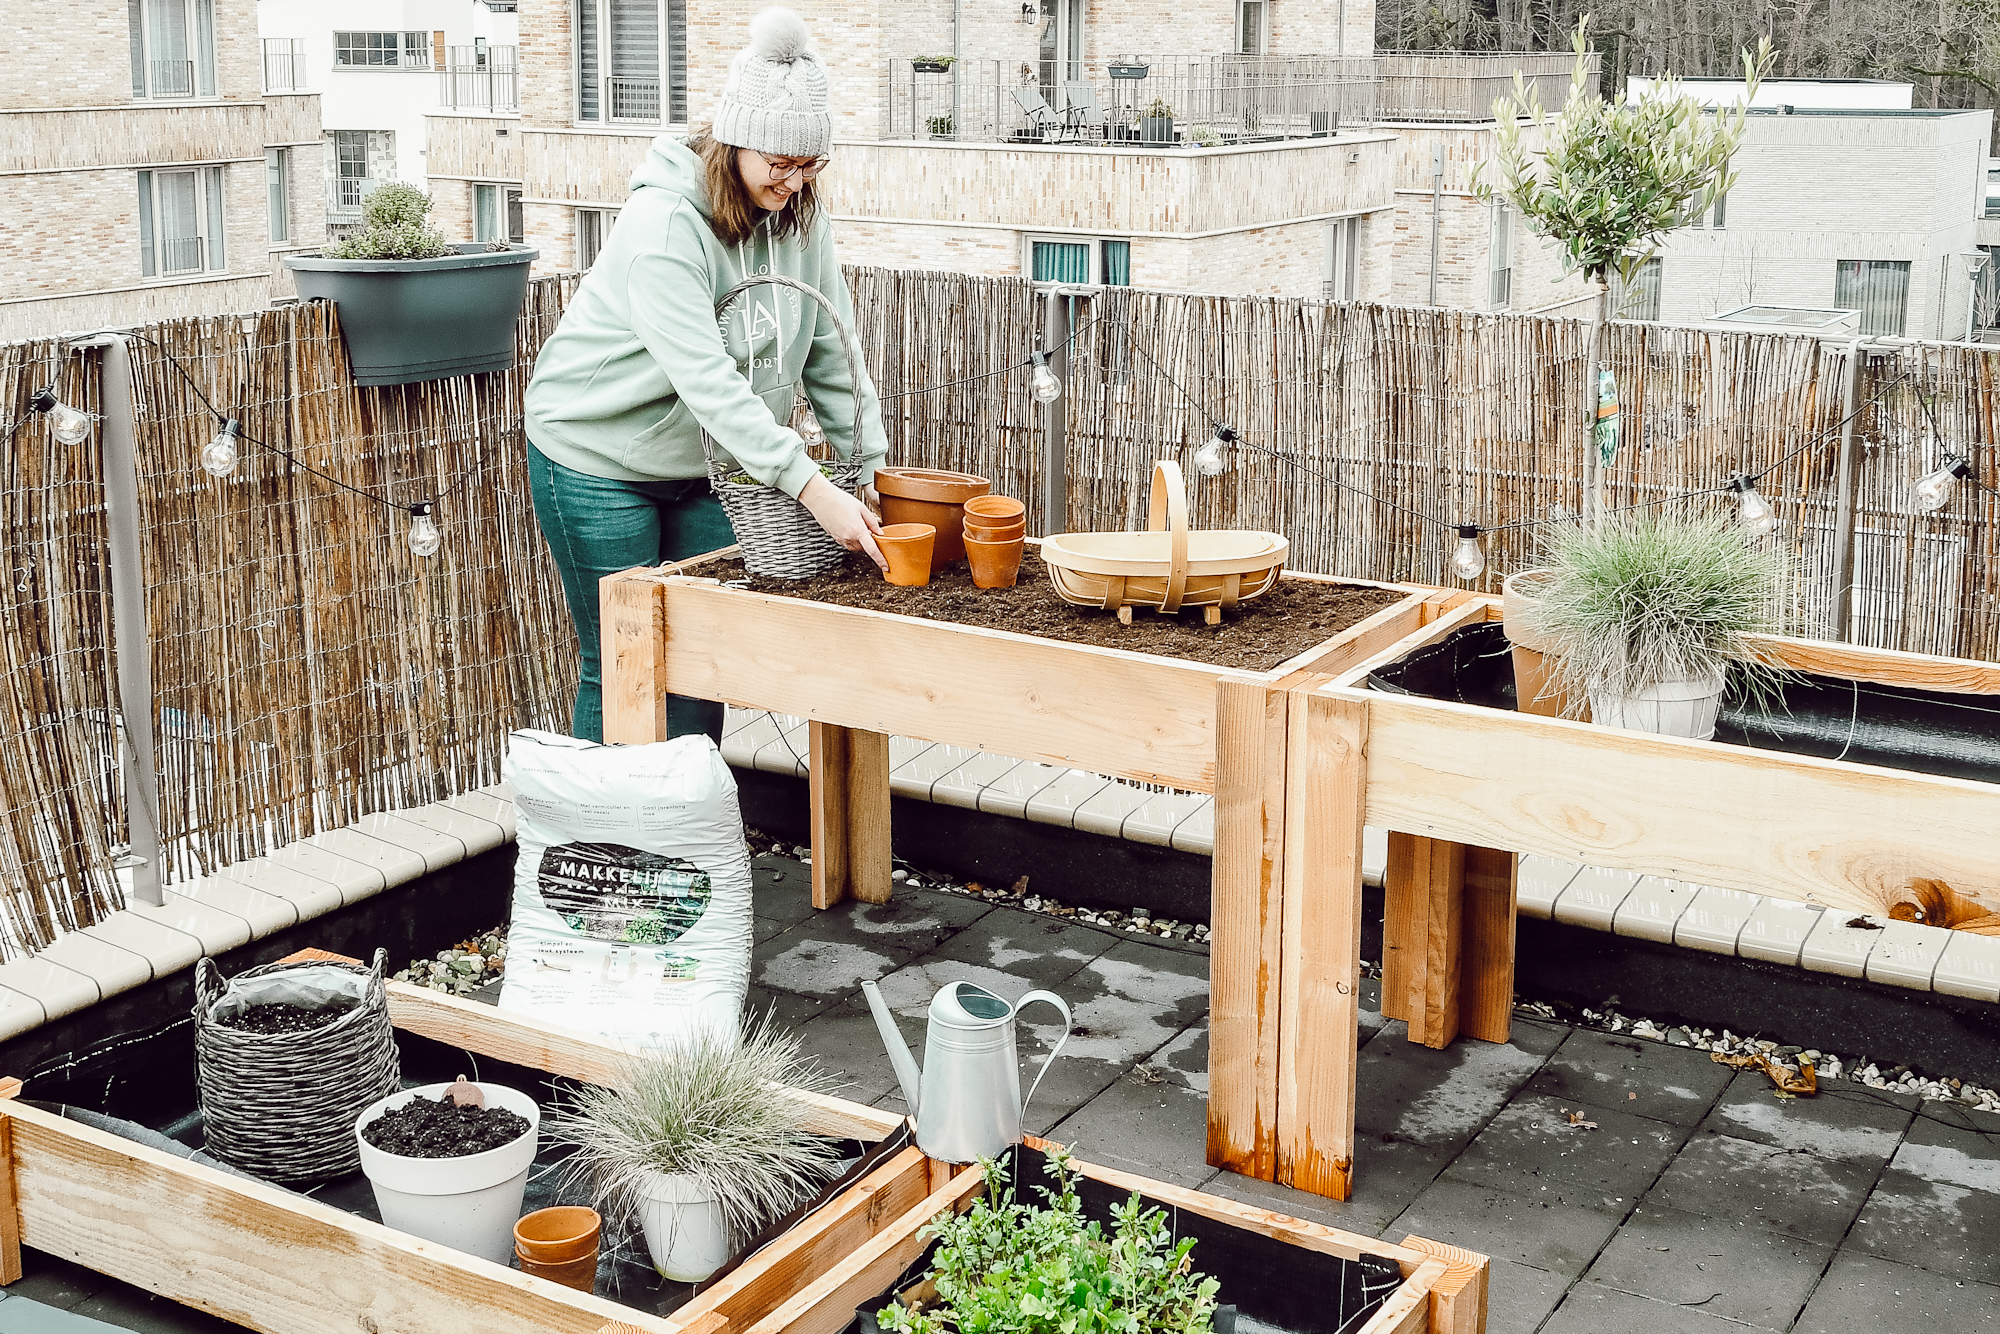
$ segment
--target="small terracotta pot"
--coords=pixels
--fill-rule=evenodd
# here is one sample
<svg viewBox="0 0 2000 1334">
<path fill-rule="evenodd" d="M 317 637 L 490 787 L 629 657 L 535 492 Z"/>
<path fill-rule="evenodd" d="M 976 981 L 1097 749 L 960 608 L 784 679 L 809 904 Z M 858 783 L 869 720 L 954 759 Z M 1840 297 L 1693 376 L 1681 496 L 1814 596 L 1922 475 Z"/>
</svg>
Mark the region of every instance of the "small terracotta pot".
<svg viewBox="0 0 2000 1334">
<path fill-rule="evenodd" d="M 1024 539 L 1018 537 L 1006 542 L 986 542 L 968 537 L 965 541 L 973 584 L 980 589 L 1011 588 L 1015 583 L 1024 552 Z"/>
<path fill-rule="evenodd" d="M 544 1264 L 521 1257 L 520 1266 L 523 1273 L 548 1280 L 579 1291 L 593 1292 L 598 1263 L 598 1253 L 594 1245 L 588 1254 L 568 1263 L 560 1264 Z"/>
<path fill-rule="evenodd" d="M 597 1251 L 601 1232 L 601 1218 L 595 1210 L 579 1206 L 564 1206 L 543 1209 L 527 1214 L 514 1224 L 515 1250 L 521 1259 L 547 1265 L 570 1263 Z"/>
<path fill-rule="evenodd" d="M 932 555 L 932 568 L 943 569 L 965 558 L 962 544 L 963 507 L 966 501 L 989 493 L 991 483 L 984 477 L 941 470 L 880 466 L 874 474 L 874 484 L 881 501 L 881 518 L 885 524 L 922 523 L 937 530 Z"/>
<path fill-rule="evenodd" d="M 884 576 L 888 583 L 904 586 L 922 586 L 929 582 L 932 566 L 934 546 L 940 534 L 932 525 L 920 523 L 897 523 L 884 525 L 876 540 L 890 567 Z"/>
<path fill-rule="evenodd" d="M 990 543 L 1007 542 L 1023 538 L 1025 534 L 1025 524 L 1023 520 L 1017 520 L 1013 523 L 990 526 L 973 523 L 969 516 L 964 528 L 964 537 Z"/>
<path fill-rule="evenodd" d="M 965 523 L 967 527 L 1002 527 L 1017 521 L 1025 522 L 1025 504 L 1016 498 L 986 494 L 964 502 Z"/>
</svg>

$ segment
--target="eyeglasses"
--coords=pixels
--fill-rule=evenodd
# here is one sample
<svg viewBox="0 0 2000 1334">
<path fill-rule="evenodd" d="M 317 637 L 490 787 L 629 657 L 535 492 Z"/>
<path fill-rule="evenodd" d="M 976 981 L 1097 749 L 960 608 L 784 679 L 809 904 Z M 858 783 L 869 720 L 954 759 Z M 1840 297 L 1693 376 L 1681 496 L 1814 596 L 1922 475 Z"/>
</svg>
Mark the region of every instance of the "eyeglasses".
<svg viewBox="0 0 2000 1334">
<path fill-rule="evenodd" d="M 830 159 L 826 157 L 819 157 L 806 162 L 788 166 L 782 165 L 783 159 L 775 159 L 759 151 L 758 155 L 769 168 L 770 180 L 774 183 L 782 183 L 798 177 L 806 181 L 814 180 L 826 167 Z"/>
</svg>

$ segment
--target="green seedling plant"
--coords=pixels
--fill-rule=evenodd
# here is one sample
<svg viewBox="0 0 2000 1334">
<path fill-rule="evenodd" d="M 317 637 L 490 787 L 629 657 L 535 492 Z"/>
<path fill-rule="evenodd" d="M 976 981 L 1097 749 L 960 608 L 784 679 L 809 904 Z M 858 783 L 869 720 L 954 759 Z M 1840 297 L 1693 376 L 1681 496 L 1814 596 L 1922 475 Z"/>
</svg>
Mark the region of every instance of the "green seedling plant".
<svg viewBox="0 0 2000 1334">
<path fill-rule="evenodd" d="M 877 1313 L 879 1327 L 895 1334 L 1208 1334 L 1212 1327 L 1218 1282 L 1192 1269 L 1193 1238 L 1173 1241 L 1163 1208 L 1146 1208 L 1137 1192 L 1113 1211 L 1111 1226 L 1084 1220 L 1077 1188 L 1081 1174 L 1065 1148 L 1056 1145 L 1045 1157 L 1056 1187 L 1038 1186 L 1045 1207 L 1020 1202 L 1003 1165 L 982 1159 L 987 1188 L 963 1215 L 941 1215 L 923 1233 L 939 1242 L 929 1274 L 937 1301 L 915 1307 L 894 1302 Z"/>
<path fill-rule="evenodd" d="M 434 204 L 431 196 L 411 185 L 396 182 L 376 189 L 364 202 L 362 227 L 347 238 L 324 247 L 321 254 L 328 259 L 367 259 L 414 260 L 438 258 L 457 254 L 456 248 L 443 234 L 427 224 L 426 217 Z"/>
</svg>

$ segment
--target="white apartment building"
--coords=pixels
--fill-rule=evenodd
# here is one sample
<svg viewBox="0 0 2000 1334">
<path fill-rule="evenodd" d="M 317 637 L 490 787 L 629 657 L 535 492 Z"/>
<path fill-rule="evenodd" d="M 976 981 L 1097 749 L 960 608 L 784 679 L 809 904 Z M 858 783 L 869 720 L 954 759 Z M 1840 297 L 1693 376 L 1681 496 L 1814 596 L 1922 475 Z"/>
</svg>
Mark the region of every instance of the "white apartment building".
<svg viewBox="0 0 2000 1334">
<path fill-rule="evenodd" d="M 362 200 L 377 184 L 399 181 L 423 185 L 427 181 L 425 117 L 444 108 L 513 116 L 519 97 L 515 0 L 353 0 L 334 6 L 318 0 L 258 0 L 256 21 L 268 79 L 318 93 L 325 141 L 325 189 L 328 223 L 337 230 L 358 222 Z M 511 209 L 504 194 L 487 198 L 482 240 L 519 232 L 518 190 Z"/>
<path fill-rule="evenodd" d="M 316 247 L 323 240 L 319 112 L 315 96 L 263 83 L 251 0 L 10 0 L 10 76 L 0 84 L 0 305 L 0 340 L 52 335 L 190 314 L 258 308 L 266 304 L 284 253 Z"/>
</svg>

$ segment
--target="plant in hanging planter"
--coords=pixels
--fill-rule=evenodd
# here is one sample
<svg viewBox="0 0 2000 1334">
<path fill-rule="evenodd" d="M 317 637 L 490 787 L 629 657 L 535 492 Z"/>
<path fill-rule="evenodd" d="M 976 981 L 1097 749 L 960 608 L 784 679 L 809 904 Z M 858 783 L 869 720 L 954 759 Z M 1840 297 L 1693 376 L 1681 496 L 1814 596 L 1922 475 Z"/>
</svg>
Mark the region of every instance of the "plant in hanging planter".
<svg viewBox="0 0 2000 1334">
<path fill-rule="evenodd" d="M 1061 1330 L 1064 1334 L 1206 1334 L 1215 1326 L 1217 1281 L 1192 1269 L 1193 1238 L 1174 1241 L 1163 1209 L 1145 1207 L 1137 1193 L 1112 1211 L 1112 1227 L 1084 1219 L 1078 1192 L 1079 1173 L 1065 1149 L 1057 1145 L 1047 1152 L 1048 1173 L 1058 1188 L 1039 1187 L 1047 1206 L 1020 1203 L 1002 1165 L 982 1159 L 988 1188 L 963 1215 L 942 1217 L 925 1229 L 938 1243 L 926 1280 L 911 1293 L 874 1314 L 878 1327 L 901 1334 L 974 1334 L 980 1332 Z"/>
<path fill-rule="evenodd" d="M 1784 632 L 1782 601 L 1791 575 L 1789 557 L 1774 545 L 1753 544 L 1734 523 L 1721 515 L 1664 515 L 1641 511 L 1607 515 L 1594 526 L 1561 527 L 1547 543 L 1547 574 L 1529 614 L 1534 637 L 1547 647 L 1555 680 L 1571 701 L 1588 700 L 1593 721 L 1606 725 L 1701 738 L 1713 736 L 1720 697 L 1732 672 L 1739 690 L 1761 704 L 1776 696 L 1786 672 L 1756 637 Z"/>
<path fill-rule="evenodd" d="M 952 55 L 920 55 L 912 58 L 911 63 L 914 72 L 925 73 L 944 73 L 957 61 L 957 57 Z"/>
<path fill-rule="evenodd" d="M 585 1086 L 546 1119 L 553 1141 L 576 1146 L 569 1162 L 569 1179 L 588 1187 L 601 1214 L 641 1226 L 654 1266 L 663 1277 L 676 1282 L 700 1282 L 726 1263 L 740 1242 L 805 1198 L 836 1172 L 836 1143 L 799 1129 L 797 1091 L 827 1093 L 834 1081 L 800 1053 L 800 1039 L 777 1029 L 766 1019 L 742 1033 L 705 1029 L 671 1047 L 633 1058 L 623 1069 L 615 1087 Z"/>
<path fill-rule="evenodd" d="M 514 361 L 516 319 L 525 293 L 529 268 L 540 252 L 503 243 L 453 244 L 426 221 L 433 199 L 413 186 L 397 183 L 380 187 L 365 199 L 361 229 L 315 254 L 286 256 L 301 298 L 335 301 L 356 384 L 384 386 L 509 368 Z"/>
</svg>

